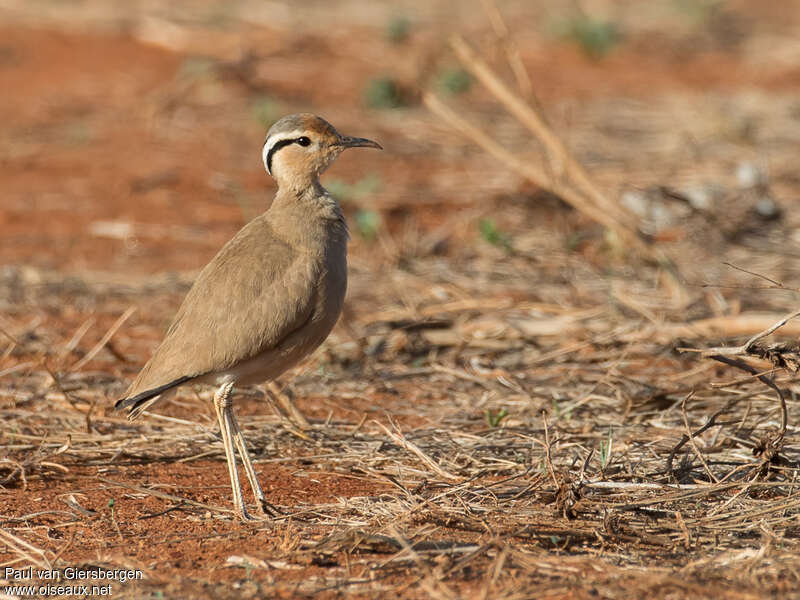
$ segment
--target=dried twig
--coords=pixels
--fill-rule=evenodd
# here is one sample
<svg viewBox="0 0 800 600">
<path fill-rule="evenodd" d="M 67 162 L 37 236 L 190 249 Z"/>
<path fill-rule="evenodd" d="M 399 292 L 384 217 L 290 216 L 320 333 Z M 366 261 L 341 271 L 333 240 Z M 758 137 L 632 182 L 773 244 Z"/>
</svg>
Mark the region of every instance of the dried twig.
<svg viewBox="0 0 800 600">
<path fill-rule="evenodd" d="M 506 23 L 495 1 L 496 0 L 481 0 L 488 19 L 493 29 L 498 42 L 502 47 L 521 93 L 525 97 L 531 97 L 533 94 L 533 87 L 529 76 L 521 57 L 518 46 L 511 37 Z"/>
<path fill-rule="evenodd" d="M 754 335 L 743 344 L 739 346 L 731 347 L 717 347 L 706 349 L 698 349 L 681 347 L 677 349 L 680 352 L 689 352 L 698 353 L 704 357 L 711 357 L 715 355 L 728 356 L 741 356 L 750 354 L 756 342 L 770 335 L 782 327 L 789 321 L 800 316 L 800 311 L 795 311 L 776 322 L 762 331 Z"/>
<path fill-rule="evenodd" d="M 102 350 L 118 330 L 137 309 L 132 306 L 127 309 L 112 325 L 97 344 L 82 358 L 72 365 L 69 369 L 71 371 L 78 371 L 96 356 L 96 354 Z"/>
<path fill-rule="evenodd" d="M 800 316 L 800 311 L 795 311 L 753 336 L 740 346 L 730 347 L 716 347 L 708 349 L 678 348 L 678 352 L 693 352 L 743 370 L 749 373 L 776 392 L 779 400 L 781 413 L 781 424 L 776 438 L 767 444 L 779 448 L 785 436 L 788 424 L 788 411 L 784 395 L 774 381 L 750 365 L 741 360 L 732 357 L 757 355 L 756 348 L 757 342 L 773 333 L 785 325 L 788 321 Z"/>
<path fill-rule="evenodd" d="M 10 551 L 17 554 L 23 561 L 29 564 L 33 564 L 43 569 L 51 569 L 51 564 L 46 555 L 45 551 L 36 547 L 7 531 L 0 529 L 0 542 L 4 543 Z"/>
<path fill-rule="evenodd" d="M 549 178 L 544 171 L 519 158 L 514 154 L 507 150 L 478 128 L 471 124 L 446 105 L 432 93 L 426 93 L 423 97 L 424 104 L 434 113 L 513 170 L 543 189 L 547 189 L 593 220 L 619 233 L 627 239 L 636 239 L 638 244 L 644 244 L 635 236 L 625 232 L 618 221 L 609 213 L 595 206 L 571 188 L 556 180 Z"/>
<path fill-rule="evenodd" d="M 147 488 L 126 483 L 127 482 L 116 481 L 103 477 L 98 476 L 97 480 L 111 486 L 127 489 L 162 499 L 171 501 L 196 507 L 223 513 L 233 514 L 233 510 L 205 503 L 199 502 Z"/>
<path fill-rule="evenodd" d="M 471 48 L 461 36 L 455 34 L 450 40 L 451 45 L 464 66 L 522 123 L 540 140 L 556 164 L 561 165 L 565 175 L 575 182 L 576 187 L 588 196 L 597 208 L 608 213 L 610 219 L 615 223 L 614 230 L 627 229 L 632 232 L 634 227 L 632 217 L 617 204 L 606 197 L 592 181 L 585 169 L 573 158 L 559 138 L 555 135 L 539 114 L 513 92 Z"/>
<path fill-rule="evenodd" d="M 436 473 L 436 474 L 445 479 L 453 480 L 459 478 L 451 473 L 443 469 L 431 458 L 415 444 L 407 439 L 402 433 L 395 423 L 394 425 L 396 432 L 391 431 L 376 419 L 374 423 L 378 425 L 393 441 L 401 447 L 410 451 L 415 455 Z"/>
<path fill-rule="evenodd" d="M 271 394 L 277 403 L 283 410 L 287 418 L 299 428 L 301 432 L 310 430 L 312 427 L 304 415 L 295 405 L 288 393 L 283 389 L 274 381 L 267 382 L 267 392 Z M 307 435 L 305 439 L 310 439 Z"/>
<path fill-rule="evenodd" d="M 687 433 L 684 437 L 688 438 L 689 443 L 703 466 L 707 474 L 712 482 L 717 483 L 719 482 L 718 478 L 713 474 L 699 449 L 695 441 L 695 437 L 699 434 L 691 432 L 686 411 L 686 403 L 694 394 L 691 392 L 685 396 L 681 404 L 681 409 L 684 425 Z"/>
</svg>

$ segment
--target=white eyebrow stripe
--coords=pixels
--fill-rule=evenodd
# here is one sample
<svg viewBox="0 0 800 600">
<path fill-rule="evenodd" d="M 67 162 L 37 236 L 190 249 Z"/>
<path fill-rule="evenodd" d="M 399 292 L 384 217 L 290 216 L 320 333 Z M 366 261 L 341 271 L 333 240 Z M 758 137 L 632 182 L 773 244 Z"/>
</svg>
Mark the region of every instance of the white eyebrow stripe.
<svg viewBox="0 0 800 600">
<path fill-rule="evenodd" d="M 274 145 L 279 142 L 285 140 L 294 139 L 302 136 L 305 130 L 293 130 L 295 131 L 271 135 L 267 140 L 266 139 L 262 152 L 262 161 L 268 173 L 272 175 L 271 171 L 267 163 L 268 156 Z"/>
</svg>

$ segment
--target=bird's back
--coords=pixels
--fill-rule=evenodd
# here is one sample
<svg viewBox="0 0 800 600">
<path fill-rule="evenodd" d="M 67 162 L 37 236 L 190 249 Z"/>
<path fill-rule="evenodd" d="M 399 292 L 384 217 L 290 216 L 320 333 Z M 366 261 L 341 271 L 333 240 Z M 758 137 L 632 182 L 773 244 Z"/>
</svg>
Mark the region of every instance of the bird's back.
<svg viewBox="0 0 800 600">
<path fill-rule="evenodd" d="M 201 272 L 179 309 L 163 341 L 126 393 L 127 400 L 175 382 L 204 381 L 218 373 L 235 373 L 240 365 L 250 365 L 249 381 L 257 381 L 261 372 L 271 377 L 278 375 L 266 365 L 259 371 L 258 361 L 279 361 L 273 366 L 286 368 L 300 358 L 293 355 L 308 353 L 321 343 L 332 329 L 341 311 L 346 285 L 346 226 L 333 200 L 334 213 L 328 206 L 283 197 L 279 194 L 270 210 L 250 222 L 227 243 Z"/>
</svg>

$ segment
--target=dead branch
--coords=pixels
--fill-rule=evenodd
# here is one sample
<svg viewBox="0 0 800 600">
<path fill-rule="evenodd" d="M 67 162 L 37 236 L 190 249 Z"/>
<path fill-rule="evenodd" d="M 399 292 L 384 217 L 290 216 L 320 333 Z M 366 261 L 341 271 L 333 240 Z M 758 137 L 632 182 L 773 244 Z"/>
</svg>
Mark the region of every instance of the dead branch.
<svg viewBox="0 0 800 600">
<path fill-rule="evenodd" d="M 504 148 L 484 132 L 461 117 L 432 93 L 428 92 L 423 97 L 424 104 L 434 113 L 451 126 L 520 175 L 539 187 L 550 191 L 594 221 L 618 233 L 626 240 L 636 240 L 636 243 L 644 247 L 644 243 L 634 234 L 607 212 L 603 211 L 571 188 L 547 176 L 544 171 L 520 159 L 514 154 Z"/>
<path fill-rule="evenodd" d="M 612 201 L 601 192 L 585 170 L 571 155 L 563 143 L 544 121 L 541 116 L 507 86 L 494 72 L 485 61 L 480 58 L 460 35 L 454 35 L 449 42 L 464 66 L 505 106 L 507 110 L 532 132 L 543 145 L 552 160 L 575 185 L 580 190 L 588 196 L 597 208 L 608 212 L 613 220 L 618 223 L 615 230 L 622 226 L 630 231 L 634 228 L 632 217 L 616 203 Z"/>
<path fill-rule="evenodd" d="M 779 400 L 781 412 L 781 424 L 778 432 L 774 439 L 764 442 L 765 449 L 774 448 L 779 449 L 784 439 L 788 424 L 788 411 L 784 394 L 772 379 L 744 361 L 735 357 L 753 357 L 770 360 L 774 365 L 795 370 L 800 363 L 800 355 L 796 346 L 773 346 L 765 348 L 757 343 L 781 328 L 789 321 L 800 316 L 800 311 L 795 311 L 753 336 L 740 346 L 730 347 L 717 347 L 708 349 L 678 348 L 678 352 L 693 352 L 742 370 L 750 374 L 775 391 Z"/>
</svg>

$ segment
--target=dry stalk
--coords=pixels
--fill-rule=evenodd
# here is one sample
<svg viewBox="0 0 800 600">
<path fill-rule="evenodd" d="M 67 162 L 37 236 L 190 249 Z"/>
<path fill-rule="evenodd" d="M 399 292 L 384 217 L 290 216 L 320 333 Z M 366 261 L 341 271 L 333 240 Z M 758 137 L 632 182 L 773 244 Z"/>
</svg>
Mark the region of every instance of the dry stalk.
<svg viewBox="0 0 800 600">
<path fill-rule="evenodd" d="M 598 209 L 608 212 L 612 220 L 616 223 L 615 231 L 622 229 L 631 234 L 636 229 L 631 216 L 617 204 L 601 193 L 599 189 L 582 166 L 573 158 L 565 146 L 544 121 L 541 116 L 507 86 L 494 72 L 484 60 L 480 58 L 460 35 L 454 35 L 450 40 L 451 45 L 464 66 L 524 125 L 540 140 L 554 164 L 559 165 L 565 176 L 575 183 L 575 187 L 587 196 Z M 561 178 L 558 173 L 555 178 Z"/>
<path fill-rule="evenodd" d="M 688 432 L 683 435 L 682 439 L 673 447 L 667 459 L 666 468 L 666 472 L 676 479 L 675 474 L 672 467 L 674 459 L 677 453 L 684 445 L 695 437 L 715 426 L 722 425 L 715 420 L 722 414 L 725 413 L 735 404 L 736 400 L 728 402 L 725 407 L 712 415 L 704 425 L 692 433 L 688 427 L 688 422 L 685 416 L 685 404 L 687 399 L 693 395 L 692 391 L 682 402 L 681 406 L 684 417 L 684 424 Z M 718 483 L 717 479 L 712 477 L 712 480 Z M 692 443 L 693 449 L 697 447 Z M 695 450 L 697 454 L 700 451 Z"/>
<path fill-rule="evenodd" d="M 303 414 L 295 405 L 288 393 L 283 389 L 274 381 L 269 381 L 267 385 L 268 392 L 273 396 L 277 403 L 284 411 L 287 419 L 299 428 L 301 432 L 306 431 L 311 429 L 311 425 Z"/>
<path fill-rule="evenodd" d="M 607 212 L 597 207 L 571 188 L 547 176 L 544 171 L 522 160 L 495 141 L 487 134 L 464 119 L 432 93 L 426 93 L 423 97 L 424 104 L 439 117 L 517 173 L 541 188 L 549 190 L 592 220 L 616 232 L 627 240 L 636 240 L 636 244 L 646 247 L 638 237 L 623 226 Z"/>
<path fill-rule="evenodd" d="M 12 552 L 17 554 L 21 560 L 28 564 L 33 564 L 43 569 L 50 569 L 51 565 L 46 556 L 45 551 L 36 547 L 7 531 L 0 529 L 0 541 L 8 547 Z"/>
<path fill-rule="evenodd" d="M 78 410 L 77 405 L 71 396 L 67 393 L 62 385 L 60 380 L 55 373 L 50 367 L 44 357 L 39 357 L 39 363 L 46 371 L 55 385 L 64 397 L 74 409 Z M 15 346 L 24 348 L 24 345 L 19 342 L 14 336 L 1 327 L 0 328 L 0 333 L 5 337 Z"/>
<path fill-rule="evenodd" d="M 374 422 L 385 432 L 387 436 L 395 442 L 399 446 L 408 450 L 418 457 L 421 461 L 433 470 L 436 474 L 445 479 L 453 480 L 459 478 L 441 468 L 435 461 L 426 454 L 415 444 L 407 439 L 402 433 L 397 425 L 393 423 L 396 433 L 391 431 L 376 419 Z"/>
<path fill-rule="evenodd" d="M 521 93 L 524 97 L 532 97 L 533 93 L 533 87 L 530 78 L 522 60 L 518 47 L 511 38 L 509 30 L 500 10 L 494 0 L 482 0 L 483 7 L 489 21 L 493 29 L 498 42 L 501 45 Z"/>
<path fill-rule="evenodd" d="M 649 328 L 641 332 L 642 337 L 650 337 L 654 335 L 664 340 L 708 338 L 706 337 L 732 337 L 750 335 L 761 331 L 770 326 L 780 317 L 776 314 L 750 313 L 717 317 L 712 317 L 691 321 L 666 324 L 656 327 Z M 786 323 L 783 333 L 787 336 L 800 336 L 800 323 Z M 677 351 L 702 353 L 704 352 L 715 353 L 710 351 L 688 348 L 679 348 Z M 725 349 L 726 354 L 730 349 Z"/>
<path fill-rule="evenodd" d="M 774 439 L 764 440 L 763 444 L 765 453 L 771 455 L 767 458 L 772 458 L 772 454 L 779 451 L 784 439 L 788 425 L 788 410 L 785 398 L 783 393 L 773 380 L 742 360 L 733 357 L 743 356 L 748 357 L 756 356 L 760 358 L 765 358 L 760 354 L 768 354 L 763 352 L 758 352 L 757 342 L 773 333 L 785 325 L 789 321 L 800 316 L 800 311 L 795 311 L 753 336 L 740 346 L 732 347 L 717 347 L 703 350 L 690 348 L 678 348 L 678 352 L 694 352 L 745 371 L 775 391 L 779 399 L 781 414 L 781 424 L 778 432 Z M 797 359 L 793 357 L 787 358 L 783 357 L 780 349 L 768 349 L 773 351 L 769 357 L 774 363 L 783 366 L 797 363 Z M 797 353 L 795 348 L 792 353 Z"/>
<path fill-rule="evenodd" d="M 170 494 L 147 488 L 109 479 L 98 475 L 97 480 L 111 486 L 130 490 L 155 497 L 175 502 L 221 513 L 232 514 L 233 510 L 225 508 L 191 500 Z"/>
<path fill-rule="evenodd" d="M 78 371 L 96 356 L 96 354 L 102 350 L 118 330 L 128 319 L 136 311 L 136 307 L 131 306 L 116 320 L 100 340 L 85 356 L 70 367 L 69 371 Z"/>
<path fill-rule="evenodd" d="M 696 434 L 693 434 L 689 425 L 688 418 L 686 411 L 686 402 L 693 396 L 693 392 L 691 392 L 685 396 L 681 404 L 682 417 L 687 434 L 686 435 L 691 446 L 704 468 L 710 480 L 715 483 L 719 482 L 718 478 L 713 474 L 699 449 L 695 441 Z"/>
<path fill-rule="evenodd" d="M 754 335 L 743 344 L 739 346 L 731 347 L 717 347 L 703 350 L 690 348 L 678 348 L 678 352 L 688 352 L 699 353 L 704 357 L 713 357 L 714 355 L 729 356 L 741 356 L 752 355 L 752 351 L 755 344 L 760 340 L 770 335 L 782 327 L 789 321 L 800 316 L 800 311 L 795 311 L 779 320 L 762 331 Z"/>
<path fill-rule="evenodd" d="M 95 317 L 88 317 L 75 332 L 72 337 L 62 349 L 59 353 L 59 357 L 65 357 L 76 348 L 78 344 L 83 337 L 89 330 L 93 326 L 96 321 Z"/>
</svg>

